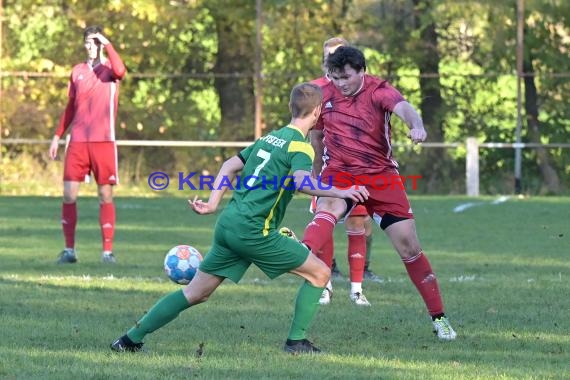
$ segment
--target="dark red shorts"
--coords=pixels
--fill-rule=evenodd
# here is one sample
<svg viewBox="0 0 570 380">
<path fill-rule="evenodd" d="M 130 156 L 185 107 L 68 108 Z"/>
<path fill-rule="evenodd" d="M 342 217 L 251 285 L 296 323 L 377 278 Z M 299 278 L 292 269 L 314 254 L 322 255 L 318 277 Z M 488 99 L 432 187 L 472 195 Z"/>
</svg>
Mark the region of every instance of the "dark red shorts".
<svg viewBox="0 0 570 380">
<path fill-rule="evenodd" d="M 366 186 L 370 194 L 368 199 L 363 203 L 369 215 L 374 218 L 377 222 L 386 214 L 390 214 L 399 217 L 413 219 L 413 213 L 405 190 L 402 186 L 394 185 L 384 186 Z M 331 181 L 333 185 L 345 188 L 350 184 L 347 176 L 342 173 L 325 168 L 321 176 L 323 182 L 328 183 Z M 397 176 L 398 172 L 385 172 L 375 176 L 381 178 L 391 178 L 391 176 Z M 351 215 L 354 215 L 354 209 Z"/>
<path fill-rule="evenodd" d="M 86 175 L 92 173 L 98 185 L 104 185 L 109 184 L 114 185 L 119 183 L 117 161 L 117 150 L 115 142 L 110 141 L 106 142 L 71 142 L 68 147 L 65 155 L 64 170 L 64 181 L 73 181 L 84 182 Z"/>
</svg>

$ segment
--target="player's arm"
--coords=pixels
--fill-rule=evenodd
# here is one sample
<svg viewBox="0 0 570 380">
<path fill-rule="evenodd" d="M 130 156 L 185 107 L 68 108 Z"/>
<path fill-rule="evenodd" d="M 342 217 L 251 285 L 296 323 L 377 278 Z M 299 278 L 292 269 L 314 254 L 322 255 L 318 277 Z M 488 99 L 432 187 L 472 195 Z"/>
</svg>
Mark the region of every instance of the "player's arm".
<svg viewBox="0 0 570 380">
<path fill-rule="evenodd" d="M 65 109 L 60 118 L 58 126 L 51 143 L 49 150 L 49 157 L 52 159 L 56 159 L 59 145 L 59 141 L 69 127 L 73 119 L 75 113 L 74 102 L 74 98 L 69 96 L 67 105 Z"/>
<path fill-rule="evenodd" d="M 236 176 L 244 168 L 244 161 L 237 155 L 230 158 L 223 163 L 217 175 L 213 185 L 212 184 L 213 189 L 210 194 L 208 202 L 204 202 L 196 197 L 192 200 L 188 200 L 191 208 L 198 214 L 210 214 L 215 212 L 229 186 L 221 186 L 222 182 L 227 183 L 232 183 Z"/>
<path fill-rule="evenodd" d="M 412 141 L 412 142 L 417 143 L 424 141 L 427 137 L 427 133 L 423 125 L 423 121 L 418 113 L 413 106 L 406 101 L 401 101 L 394 106 L 393 112 L 408 125 L 409 131 L 408 135 Z"/>
<path fill-rule="evenodd" d="M 105 36 L 100 33 L 98 33 L 92 36 L 96 38 L 105 48 L 108 57 L 110 61 L 113 73 L 115 79 L 120 80 L 125 76 L 126 72 L 126 68 L 122 60 L 110 42 Z"/>
<path fill-rule="evenodd" d="M 315 157 L 313 161 L 313 173 L 315 177 L 321 173 L 323 165 L 324 145 L 323 139 L 324 135 L 323 130 L 314 130 L 314 129 L 310 131 L 310 142 L 313 148 L 315 153 Z"/>
<path fill-rule="evenodd" d="M 348 198 L 356 202 L 364 202 L 368 197 L 369 193 L 365 186 L 352 186 L 344 188 L 341 188 L 325 184 L 312 177 L 310 172 L 305 170 L 296 170 L 293 174 L 295 187 L 299 191 L 306 194 L 327 197 L 343 198 Z"/>
</svg>

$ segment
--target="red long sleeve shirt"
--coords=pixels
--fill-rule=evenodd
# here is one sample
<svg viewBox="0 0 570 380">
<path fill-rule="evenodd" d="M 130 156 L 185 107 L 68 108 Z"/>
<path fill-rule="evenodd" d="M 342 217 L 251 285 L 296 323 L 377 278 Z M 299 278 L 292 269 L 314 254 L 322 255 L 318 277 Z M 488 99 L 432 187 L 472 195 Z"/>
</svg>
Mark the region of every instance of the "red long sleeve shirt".
<svg viewBox="0 0 570 380">
<path fill-rule="evenodd" d="M 71 141 L 78 142 L 90 142 L 115 141 L 115 129 L 119 92 L 119 83 L 126 73 L 125 65 L 111 44 L 107 44 L 105 48 L 109 59 L 92 67 L 86 62 L 80 63 L 73 67 L 70 77 L 68 88 L 68 104 L 60 119 L 59 125 L 55 133 L 60 138 L 70 127 L 71 135 Z"/>
</svg>

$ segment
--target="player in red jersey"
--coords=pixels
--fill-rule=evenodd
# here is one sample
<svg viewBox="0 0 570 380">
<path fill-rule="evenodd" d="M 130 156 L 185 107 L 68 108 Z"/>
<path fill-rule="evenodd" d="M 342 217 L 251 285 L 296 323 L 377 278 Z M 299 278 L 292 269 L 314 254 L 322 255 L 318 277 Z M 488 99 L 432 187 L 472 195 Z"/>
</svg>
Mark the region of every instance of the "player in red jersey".
<svg viewBox="0 0 570 380">
<path fill-rule="evenodd" d="M 93 26 L 85 28 L 83 35 L 84 44 L 87 54 L 87 60 L 74 66 L 71 73 L 68 88 L 68 103 L 63 113 L 49 149 L 49 157 L 56 159 L 60 139 L 66 131 L 70 130 L 70 142 L 65 155 L 64 164 L 62 218 L 63 233 L 65 238 L 65 248 L 60 254 L 58 263 L 77 263 L 77 256 L 75 250 L 75 231 L 77 220 L 77 211 L 76 202 L 80 184 L 91 172 L 97 182 L 100 207 L 99 219 L 102 238 L 102 262 L 115 263 L 115 257 L 112 252 L 112 248 L 115 226 L 115 207 L 113 201 L 113 186 L 118 183 L 117 154 L 115 139 L 115 121 L 117 113 L 119 90 L 119 83 L 126 73 L 125 65 L 111 43 L 102 33 L 101 27 Z M 107 53 L 109 59 L 104 59 L 103 50 Z"/>
<path fill-rule="evenodd" d="M 363 205 L 357 205 L 344 220 L 348 241 L 348 250 L 347 254 L 349 266 L 349 276 L 351 284 L 350 300 L 359 306 L 371 306 L 363 292 L 362 285 L 363 279 L 367 278 L 374 281 L 379 281 L 379 277 L 368 269 L 372 240 L 371 219 L 368 215 L 366 209 Z M 348 40 L 338 37 L 334 37 L 325 41 L 323 45 L 323 70 L 325 74 L 312 82 L 322 87 L 330 83 L 325 65 L 328 55 L 335 51 L 339 46 L 349 46 Z M 315 151 L 315 161 L 313 165 L 313 171 L 318 175 L 323 170 L 323 158 L 322 130 L 311 133 L 311 143 Z M 334 240 L 330 240 L 317 254 L 331 269 L 333 274 L 339 275 L 334 254 Z M 328 305 L 331 301 L 333 290 L 332 283 L 330 279 L 319 301 L 321 305 Z M 316 204 L 313 199 L 312 205 Z"/>
<path fill-rule="evenodd" d="M 436 277 L 426 256 L 422 250 L 416 232 L 414 217 L 404 187 L 374 182 L 387 178 L 399 178 L 398 165 L 392 154 L 390 117 L 394 114 L 403 120 L 409 128 L 408 136 L 415 144 L 424 141 L 427 136 L 421 117 L 399 92 L 385 80 L 366 74 L 366 64 L 363 52 L 353 47 L 339 47 L 328 58 L 326 64 L 331 82 L 323 86 L 323 103 L 320 118 L 315 128 L 323 131 L 325 167 L 321 175 L 322 181 L 334 185 L 360 184 L 368 188 L 370 195 L 364 204 L 369 214 L 385 232 L 403 261 L 409 276 L 422 297 L 431 316 L 435 333 L 441 340 L 452 340 L 456 338 L 456 334 L 444 313 L 443 303 Z M 333 229 L 337 222 L 352 206 L 341 200 L 320 197 L 317 204 L 317 211 L 313 219 L 306 227 L 303 240 L 314 252 L 318 252 L 332 237 Z"/>
</svg>

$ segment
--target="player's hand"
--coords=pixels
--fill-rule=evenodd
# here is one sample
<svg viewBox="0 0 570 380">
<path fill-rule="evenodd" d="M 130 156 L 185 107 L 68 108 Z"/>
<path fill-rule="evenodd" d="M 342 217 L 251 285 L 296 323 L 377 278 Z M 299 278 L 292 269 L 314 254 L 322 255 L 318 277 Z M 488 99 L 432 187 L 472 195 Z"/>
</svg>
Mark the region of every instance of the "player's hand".
<svg viewBox="0 0 570 380">
<path fill-rule="evenodd" d="M 48 154 L 51 159 L 54 160 L 57 158 L 57 154 L 59 145 L 59 140 L 54 138 L 51 143 Z"/>
<path fill-rule="evenodd" d="M 412 141 L 415 144 L 425 141 L 427 137 L 427 133 L 425 129 L 426 128 L 420 127 L 422 128 L 414 128 L 410 130 L 409 129 L 408 136 Z"/>
<path fill-rule="evenodd" d="M 345 193 L 343 197 L 344 198 L 348 198 L 356 202 L 363 202 L 368 199 L 369 193 L 366 187 L 361 185 L 356 185 L 344 190 L 341 190 Z"/>
<path fill-rule="evenodd" d="M 188 202 L 193 211 L 200 215 L 211 214 L 215 212 L 216 208 L 211 205 L 207 202 L 205 202 L 200 199 L 199 200 L 197 196 L 192 200 L 188 200 Z"/>
<path fill-rule="evenodd" d="M 100 33 L 97 33 L 93 35 L 92 34 L 92 38 L 97 40 L 104 46 L 108 45 L 110 42 L 107 38 Z"/>
</svg>

